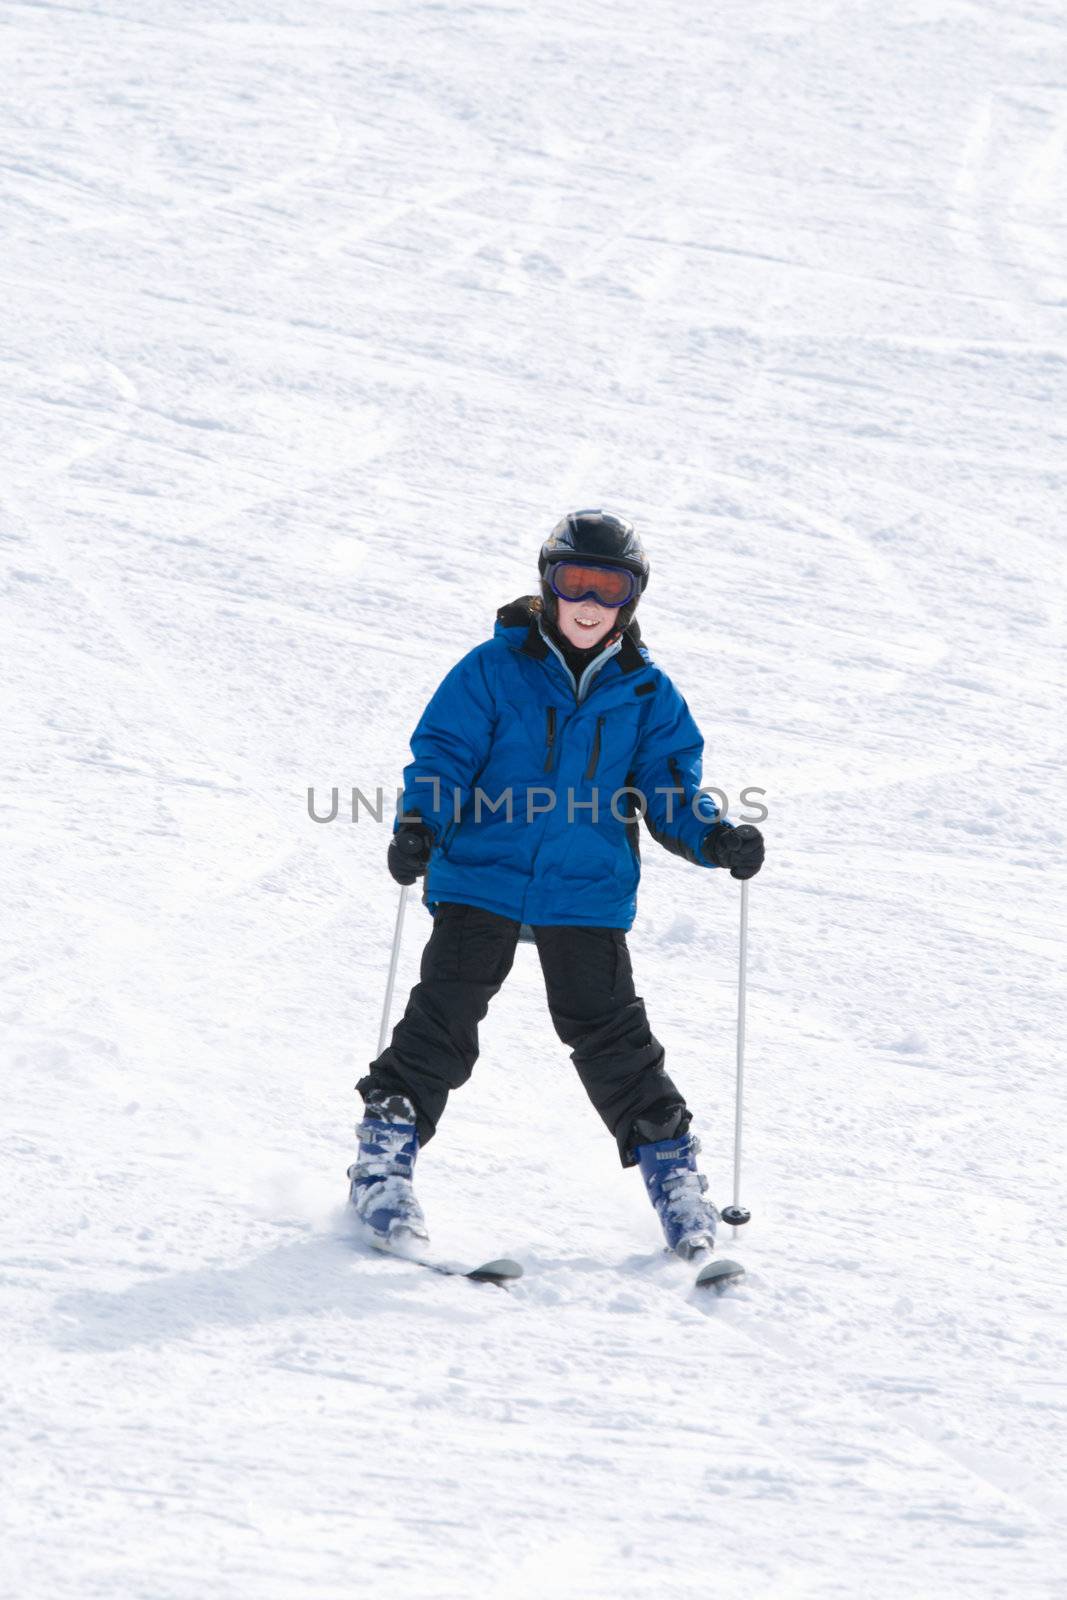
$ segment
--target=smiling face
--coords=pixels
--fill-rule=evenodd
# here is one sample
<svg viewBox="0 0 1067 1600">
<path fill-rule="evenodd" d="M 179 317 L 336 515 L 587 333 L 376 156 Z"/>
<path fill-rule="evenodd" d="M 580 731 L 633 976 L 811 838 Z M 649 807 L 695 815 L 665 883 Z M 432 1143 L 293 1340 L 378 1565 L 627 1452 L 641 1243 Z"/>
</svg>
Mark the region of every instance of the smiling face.
<svg viewBox="0 0 1067 1600">
<path fill-rule="evenodd" d="M 593 599 L 585 599 L 575 602 L 557 598 L 559 630 L 565 639 L 577 648 L 587 649 L 601 642 L 614 626 L 618 616 L 618 610 L 601 605 Z"/>
</svg>

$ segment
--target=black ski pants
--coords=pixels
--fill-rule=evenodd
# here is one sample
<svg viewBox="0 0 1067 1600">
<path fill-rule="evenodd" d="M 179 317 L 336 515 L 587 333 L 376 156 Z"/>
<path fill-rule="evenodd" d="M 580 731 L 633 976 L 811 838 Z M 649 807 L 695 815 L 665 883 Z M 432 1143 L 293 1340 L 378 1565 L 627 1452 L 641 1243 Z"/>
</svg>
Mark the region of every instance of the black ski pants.
<svg viewBox="0 0 1067 1600">
<path fill-rule="evenodd" d="M 664 1049 L 650 1031 L 643 1000 L 636 995 L 624 929 L 567 925 L 533 927 L 552 1021 L 561 1040 L 571 1048 L 571 1057 L 590 1100 L 617 1142 L 623 1166 L 634 1165 L 634 1121 L 680 1111 L 679 1131 L 689 1124 L 684 1099 L 664 1070 Z M 357 1086 L 365 1100 L 380 1093 L 403 1092 L 415 1105 L 420 1145 L 432 1138 L 450 1093 L 468 1081 L 479 1052 L 478 1026 L 511 970 L 520 933 L 520 923 L 475 906 L 445 901 L 437 906 L 432 933 L 422 955 L 420 976 L 389 1044 Z"/>
</svg>

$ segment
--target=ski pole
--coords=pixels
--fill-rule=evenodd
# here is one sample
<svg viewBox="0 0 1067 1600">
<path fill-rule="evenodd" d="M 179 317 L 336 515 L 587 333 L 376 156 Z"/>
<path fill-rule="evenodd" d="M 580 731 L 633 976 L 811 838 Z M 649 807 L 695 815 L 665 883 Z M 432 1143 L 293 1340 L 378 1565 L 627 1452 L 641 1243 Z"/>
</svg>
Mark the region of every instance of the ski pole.
<svg viewBox="0 0 1067 1600">
<path fill-rule="evenodd" d="M 748 893 L 749 883 L 747 879 L 742 881 L 741 889 L 737 1037 L 736 1097 L 735 1114 L 734 1167 L 733 1203 L 722 1210 L 722 1220 L 733 1228 L 733 1238 L 737 1237 L 737 1229 L 750 1220 L 751 1212 L 740 1204 L 740 1186 L 742 1139 L 743 1096 L 748 912 Z"/>
<path fill-rule="evenodd" d="M 378 1049 L 379 1056 L 385 1048 L 388 1035 L 393 993 L 401 942 L 402 927 L 409 886 L 405 884 L 401 888 L 398 905 L 392 949 L 381 1022 Z"/>
</svg>

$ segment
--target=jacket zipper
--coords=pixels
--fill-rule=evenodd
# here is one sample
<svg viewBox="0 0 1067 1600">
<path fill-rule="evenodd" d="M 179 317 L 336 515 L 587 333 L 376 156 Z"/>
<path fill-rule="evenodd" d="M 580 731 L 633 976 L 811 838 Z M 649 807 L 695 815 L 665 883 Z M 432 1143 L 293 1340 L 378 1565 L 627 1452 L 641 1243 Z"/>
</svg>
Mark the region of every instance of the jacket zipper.
<svg viewBox="0 0 1067 1600">
<path fill-rule="evenodd" d="M 597 719 L 593 746 L 589 764 L 584 774 L 584 780 L 591 780 L 595 774 L 599 759 L 601 747 L 601 732 L 605 717 L 601 714 Z"/>
<path fill-rule="evenodd" d="M 554 758 L 554 747 L 556 736 L 556 707 L 549 705 L 546 710 L 546 742 L 547 752 L 543 770 L 547 773 L 552 770 Z"/>
</svg>

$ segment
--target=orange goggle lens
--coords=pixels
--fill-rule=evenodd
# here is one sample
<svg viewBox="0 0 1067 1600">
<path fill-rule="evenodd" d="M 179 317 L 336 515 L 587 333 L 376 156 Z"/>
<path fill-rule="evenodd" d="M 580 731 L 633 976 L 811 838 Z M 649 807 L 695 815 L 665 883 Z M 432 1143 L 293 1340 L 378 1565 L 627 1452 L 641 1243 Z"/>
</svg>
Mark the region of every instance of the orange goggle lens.
<svg viewBox="0 0 1067 1600">
<path fill-rule="evenodd" d="M 571 601 L 592 598 L 608 608 L 619 608 L 628 603 L 635 593 L 635 579 L 633 574 L 625 568 L 597 567 L 568 562 L 559 562 L 551 567 L 549 576 L 551 589 L 558 597 Z"/>
</svg>

